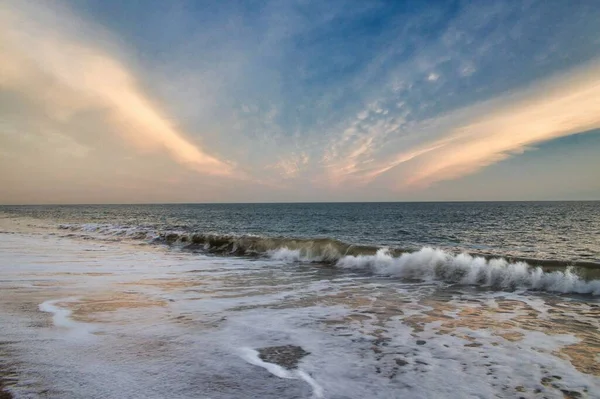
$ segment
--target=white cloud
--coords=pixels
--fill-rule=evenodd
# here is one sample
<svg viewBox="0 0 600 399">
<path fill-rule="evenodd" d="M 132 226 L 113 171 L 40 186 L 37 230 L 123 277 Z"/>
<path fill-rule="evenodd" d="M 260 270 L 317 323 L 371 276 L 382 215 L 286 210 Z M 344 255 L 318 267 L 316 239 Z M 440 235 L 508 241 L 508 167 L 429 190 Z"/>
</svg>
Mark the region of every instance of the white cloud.
<svg viewBox="0 0 600 399">
<path fill-rule="evenodd" d="M 470 76 L 476 72 L 476 69 L 474 65 L 470 63 L 465 63 L 467 64 L 463 65 L 460 71 L 461 76 L 465 77 Z"/>
</svg>

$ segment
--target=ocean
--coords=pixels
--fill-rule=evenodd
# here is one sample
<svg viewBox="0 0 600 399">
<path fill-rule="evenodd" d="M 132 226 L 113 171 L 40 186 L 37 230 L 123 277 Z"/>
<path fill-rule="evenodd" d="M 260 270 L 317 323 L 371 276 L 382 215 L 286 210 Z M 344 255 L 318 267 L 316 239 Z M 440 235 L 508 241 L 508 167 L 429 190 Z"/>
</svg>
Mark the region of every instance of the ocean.
<svg viewBox="0 0 600 399">
<path fill-rule="evenodd" d="M 463 202 L 459 203 L 352 203 L 0 206 L 0 386 L 17 398 L 448 398 L 600 398 L 600 202 Z"/>
</svg>

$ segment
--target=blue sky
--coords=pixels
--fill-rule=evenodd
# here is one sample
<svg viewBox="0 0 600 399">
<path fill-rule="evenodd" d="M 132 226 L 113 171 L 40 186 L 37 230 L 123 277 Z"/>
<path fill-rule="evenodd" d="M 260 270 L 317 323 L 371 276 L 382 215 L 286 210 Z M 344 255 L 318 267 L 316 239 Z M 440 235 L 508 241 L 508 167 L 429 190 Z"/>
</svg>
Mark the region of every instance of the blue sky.
<svg viewBox="0 0 600 399">
<path fill-rule="evenodd" d="M 41 2 L 0 1 L 0 43 L 6 56 L 0 62 L 0 179 L 0 203 L 106 202 L 387 201 L 399 200 L 600 199 L 600 132 L 600 39 L 600 3 L 592 1 L 367 1 L 101 1 Z"/>
</svg>

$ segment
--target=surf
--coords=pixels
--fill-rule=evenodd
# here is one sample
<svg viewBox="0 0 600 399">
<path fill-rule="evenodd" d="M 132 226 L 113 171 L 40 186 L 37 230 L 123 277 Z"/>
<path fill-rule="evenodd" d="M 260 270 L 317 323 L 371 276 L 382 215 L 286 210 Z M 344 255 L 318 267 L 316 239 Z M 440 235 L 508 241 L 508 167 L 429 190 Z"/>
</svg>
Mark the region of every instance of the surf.
<svg viewBox="0 0 600 399">
<path fill-rule="evenodd" d="M 462 285 L 470 285 L 509 291 L 524 290 L 574 294 L 600 295 L 600 280 L 594 278 L 600 265 L 592 262 L 563 262 L 556 260 L 543 260 L 486 256 L 462 252 L 457 254 L 444 249 L 429 247 L 409 249 L 382 247 L 347 243 L 330 237 L 300 238 L 189 232 L 168 230 L 158 231 L 138 226 L 125 226 L 85 224 L 81 225 L 60 225 L 61 229 L 98 234 L 119 239 L 143 240 L 148 243 L 166 245 L 184 250 L 224 256 L 264 257 L 279 261 L 312 263 L 339 268 L 410 280 L 437 281 Z"/>
</svg>

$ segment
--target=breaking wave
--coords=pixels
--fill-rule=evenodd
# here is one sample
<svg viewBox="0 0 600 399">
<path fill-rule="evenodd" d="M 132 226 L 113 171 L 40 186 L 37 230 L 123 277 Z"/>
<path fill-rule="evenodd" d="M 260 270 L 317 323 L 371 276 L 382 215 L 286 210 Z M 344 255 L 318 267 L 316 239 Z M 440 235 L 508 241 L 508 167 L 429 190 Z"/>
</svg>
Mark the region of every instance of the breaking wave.
<svg viewBox="0 0 600 399">
<path fill-rule="evenodd" d="M 600 265 L 593 263 L 574 263 L 570 265 L 558 261 L 493 258 L 462 253 L 458 254 L 438 249 L 426 247 L 415 251 L 349 244 L 332 238 L 297 238 L 226 235 L 213 233 L 159 232 L 146 228 L 108 225 L 87 224 L 83 225 L 60 225 L 61 229 L 98 234 L 120 239 L 125 238 L 175 246 L 188 250 L 223 255 L 246 256 L 265 256 L 273 259 L 294 262 L 313 262 L 324 263 L 343 269 L 359 270 L 397 278 L 444 282 L 468 285 L 475 285 L 504 290 L 516 290 L 520 289 L 567 293 L 600 295 L 600 280 L 584 278 L 582 273 L 585 269 L 571 266 L 586 266 L 596 271 Z"/>
<path fill-rule="evenodd" d="M 282 260 L 320 262 L 334 262 L 345 256 L 352 255 L 374 255 L 380 247 L 350 244 L 331 238 L 296 238 L 208 233 L 192 233 L 171 231 L 161 232 L 141 227 L 132 227 L 97 224 L 71 225 L 63 224 L 58 228 L 67 230 L 85 233 L 95 233 L 104 236 L 122 239 L 144 240 L 156 243 L 178 246 L 191 250 L 197 250 L 217 254 L 242 256 L 265 255 Z M 392 253 L 401 254 L 403 250 L 392 250 Z"/>
<path fill-rule="evenodd" d="M 346 256 L 337 261 L 336 266 L 349 269 L 368 269 L 374 273 L 408 279 L 427 280 L 434 280 L 467 285 L 477 285 L 505 290 L 527 289 L 554 292 L 600 295 L 600 280 L 587 281 L 573 271 L 572 267 L 550 272 L 545 271 L 539 266 L 534 267 L 525 262 L 516 262 L 512 263 L 502 258 L 487 259 L 464 254 L 454 255 L 439 249 L 425 247 L 416 252 L 404 253 L 396 258 L 385 249 L 381 249 L 374 255 Z"/>
</svg>

